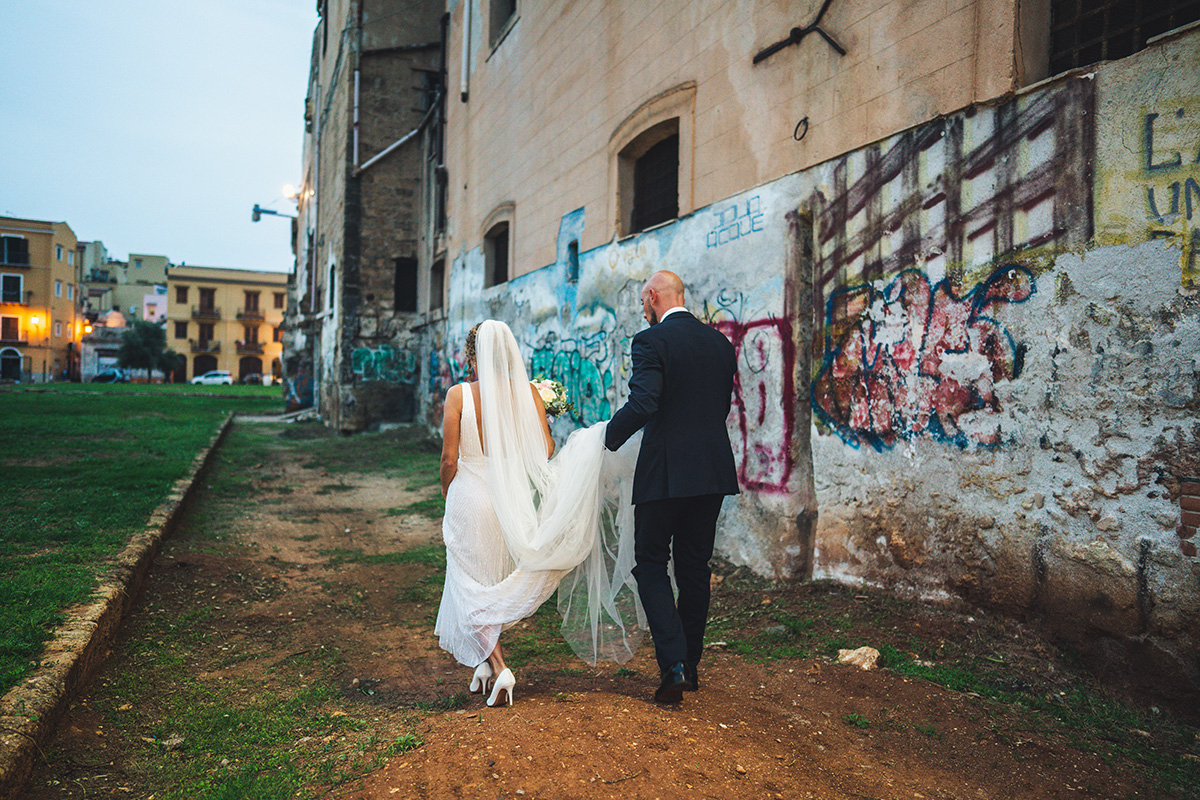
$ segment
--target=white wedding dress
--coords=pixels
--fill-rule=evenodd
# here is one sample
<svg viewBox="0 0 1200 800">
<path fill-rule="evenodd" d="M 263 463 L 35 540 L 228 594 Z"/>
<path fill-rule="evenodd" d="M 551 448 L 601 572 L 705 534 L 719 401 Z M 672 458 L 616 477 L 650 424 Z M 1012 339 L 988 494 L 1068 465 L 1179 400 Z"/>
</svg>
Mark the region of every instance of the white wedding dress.
<svg viewBox="0 0 1200 800">
<path fill-rule="evenodd" d="M 540 570 L 536 571 L 518 570 L 509 552 L 487 488 L 483 450 L 480 442 L 471 385 L 461 385 L 463 399 L 457 472 L 447 491 L 443 531 L 447 563 L 443 596 L 434 628 L 440 645 L 462 664 L 473 667 L 484 661 L 494 648 L 502 630 L 535 612 L 555 590 L 565 571 Z"/>
<path fill-rule="evenodd" d="M 481 405 L 477 411 L 470 384 L 462 384 L 458 470 L 447 491 L 443 536 L 448 554 L 445 584 L 435 628 L 440 645 L 464 665 L 474 667 L 490 655 L 502 630 L 535 612 L 558 588 L 558 608 L 563 617 L 562 633 L 575 652 L 586 662 L 629 660 L 645 632 L 645 621 L 633 577 L 633 508 L 629 500 L 639 436 L 613 454 L 603 448 L 605 422 L 575 431 L 552 461 L 546 456 L 543 430 L 516 340 L 504 323 L 489 320 L 480 325 L 476 343 Z M 476 424 L 477 414 L 484 420 L 482 442 Z"/>
</svg>

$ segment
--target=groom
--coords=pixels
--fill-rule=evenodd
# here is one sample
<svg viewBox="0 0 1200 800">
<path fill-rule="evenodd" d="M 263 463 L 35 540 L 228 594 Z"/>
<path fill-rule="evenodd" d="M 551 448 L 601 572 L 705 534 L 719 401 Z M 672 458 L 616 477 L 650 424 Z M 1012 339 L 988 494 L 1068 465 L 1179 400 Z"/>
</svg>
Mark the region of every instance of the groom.
<svg viewBox="0 0 1200 800">
<path fill-rule="evenodd" d="M 645 428 L 635 471 L 632 502 L 635 506 L 635 565 L 633 572 L 655 646 L 662 681 L 654 696 L 656 702 L 679 703 L 683 692 L 698 689 L 697 667 L 701 657 L 710 596 L 710 560 L 714 546 L 715 524 L 725 495 L 739 492 L 726 420 L 730 407 L 736 361 L 734 348 L 725 336 L 684 310 L 684 288 L 680 278 L 669 270 L 653 273 L 640 294 L 645 318 L 651 327 L 636 334 L 631 345 L 632 365 L 628 399 L 607 424 L 605 446 L 614 451 L 639 429 Z M 667 569 L 672 556 L 679 595 L 676 603 Z"/>
</svg>

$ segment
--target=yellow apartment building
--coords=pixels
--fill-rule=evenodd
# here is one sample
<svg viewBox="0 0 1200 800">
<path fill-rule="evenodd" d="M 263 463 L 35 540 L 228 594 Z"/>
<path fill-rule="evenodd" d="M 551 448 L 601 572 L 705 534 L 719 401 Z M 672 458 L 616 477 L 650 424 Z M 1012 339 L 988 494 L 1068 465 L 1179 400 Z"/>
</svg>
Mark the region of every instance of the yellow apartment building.
<svg viewBox="0 0 1200 800">
<path fill-rule="evenodd" d="M 281 327 L 286 306 L 287 274 L 283 273 L 222 268 L 170 265 L 167 270 L 167 316 L 166 329 L 168 346 L 186 359 L 185 379 L 214 370 L 228 370 L 237 382 L 251 375 L 270 375 L 274 381 L 281 377 Z"/>
<path fill-rule="evenodd" d="M 82 319 L 80 313 L 76 264 L 77 237 L 67 223 L 0 217 L 0 381 L 43 382 L 78 377 Z"/>
</svg>

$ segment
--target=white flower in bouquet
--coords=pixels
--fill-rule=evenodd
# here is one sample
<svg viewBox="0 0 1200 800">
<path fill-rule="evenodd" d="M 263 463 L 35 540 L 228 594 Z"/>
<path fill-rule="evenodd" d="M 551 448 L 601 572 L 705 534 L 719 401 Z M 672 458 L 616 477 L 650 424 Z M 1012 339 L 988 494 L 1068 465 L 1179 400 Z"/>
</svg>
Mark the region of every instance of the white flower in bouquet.
<svg viewBox="0 0 1200 800">
<path fill-rule="evenodd" d="M 533 385 L 542 399 L 547 413 L 552 416 L 558 416 L 566 412 L 574 413 L 574 404 L 568 400 L 564 385 L 560 381 L 546 379 L 542 376 L 538 376 L 533 380 Z"/>
</svg>

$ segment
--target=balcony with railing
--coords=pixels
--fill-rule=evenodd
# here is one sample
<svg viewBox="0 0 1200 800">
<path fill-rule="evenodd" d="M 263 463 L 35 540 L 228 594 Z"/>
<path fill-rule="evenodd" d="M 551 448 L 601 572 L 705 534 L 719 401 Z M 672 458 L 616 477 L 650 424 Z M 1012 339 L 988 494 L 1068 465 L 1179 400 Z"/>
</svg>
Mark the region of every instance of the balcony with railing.
<svg viewBox="0 0 1200 800">
<path fill-rule="evenodd" d="M 260 322 L 265 321 L 265 312 L 258 308 L 242 308 L 237 311 L 237 319 L 243 321 L 256 321 Z"/>
<path fill-rule="evenodd" d="M 21 332 L 17 331 L 5 330 L 0 333 L 0 346 L 27 345 L 28 341 L 27 335 L 23 336 Z"/>
<path fill-rule="evenodd" d="M 221 342 L 218 340 L 193 340 L 189 339 L 190 352 L 195 353 L 209 353 L 211 354 L 220 352 Z"/>
<path fill-rule="evenodd" d="M 202 305 L 200 306 L 192 306 L 191 311 L 192 318 L 197 319 L 210 319 L 217 320 L 221 318 L 221 311 L 220 307 Z"/>
<path fill-rule="evenodd" d="M 236 343 L 236 352 L 239 354 L 261 354 L 265 351 L 263 343 L 257 342 L 249 342 L 238 340 Z"/>
</svg>

